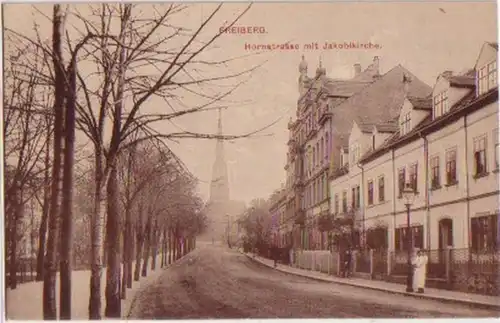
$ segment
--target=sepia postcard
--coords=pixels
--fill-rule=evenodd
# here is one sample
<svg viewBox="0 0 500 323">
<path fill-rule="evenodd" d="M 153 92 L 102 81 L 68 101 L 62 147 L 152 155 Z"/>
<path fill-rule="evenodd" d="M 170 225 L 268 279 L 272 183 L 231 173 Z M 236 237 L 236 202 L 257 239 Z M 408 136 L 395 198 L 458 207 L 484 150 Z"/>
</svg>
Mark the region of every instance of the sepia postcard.
<svg viewBox="0 0 500 323">
<path fill-rule="evenodd" d="M 3 225 L 2 295 L 5 320 L 98 320 L 277 319 L 498 318 L 500 311 L 500 274 L 498 62 L 497 4 L 493 1 L 267 2 L 15 3 L 2 4 L 3 61 L 1 166 Z"/>
</svg>

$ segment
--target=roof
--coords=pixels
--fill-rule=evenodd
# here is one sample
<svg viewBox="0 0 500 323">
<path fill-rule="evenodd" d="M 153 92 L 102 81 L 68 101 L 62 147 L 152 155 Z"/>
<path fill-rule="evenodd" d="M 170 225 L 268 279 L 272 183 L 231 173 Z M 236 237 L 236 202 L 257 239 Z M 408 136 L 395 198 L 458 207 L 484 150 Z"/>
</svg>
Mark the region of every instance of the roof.
<svg viewBox="0 0 500 323">
<path fill-rule="evenodd" d="M 363 124 L 365 123 L 361 123 L 357 125 L 361 131 L 361 132 L 368 133 L 372 133 L 374 125 L 372 124 L 367 124 L 369 123 Z"/>
<path fill-rule="evenodd" d="M 333 109 L 333 122 L 338 135 L 337 140 L 340 140 L 339 145 L 347 145 L 348 134 L 352 126 L 352 121 L 356 121 L 359 124 L 384 124 L 398 117 L 406 95 L 405 83 L 403 83 L 403 79 L 404 75 L 409 75 L 412 79 L 408 86 L 408 96 L 419 98 L 425 98 L 429 96 L 432 91 L 431 87 L 421 81 L 401 65 L 398 65 L 380 77 L 374 82 L 355 94 Z"/>
<path fill-rule="evenodd" d="M 389 138 L 378 148 L 376 150 L 367 152 L 360 160 L 362 162 L 366 162 L 374 159 L 390 149 L 405 143 L 409 139 L 413 138 L 423 131 L 432 131 L 436 127 L 441 127 L 455 117 L 459 116 L 460 112 L 467 110 L 471 107 L 483 104 L 489 100 L 498 100 L 498 90 L 497 88 L 477 98 L 474 90 L 473 89 L 451 108 L 449 113 L 433 120 L 431 114 L 422 120 L 412 131 L 401 137 L 399 131 Z"/>
<path fill-rule="evenodd" d="M 466 75 L 456 75 L 449 78 L 448 79 L 450 83 L 450 86 L 459 87 L 474 87 L 475 85 L 475 78 L 474 76 Z"/>
<path fill-rule="evenodd" d="M 375 126 L 378 132 L 387 133 L 392 133 L 397 132 L 399 128 L 396 120 L 395 120 L 384 123 L 376 124 Z"/>
<path fill-rule="evenodd" d="M 324 86 L 327 90 L 329 96 L 342 97 L 349 97 L 363 89 L 365 87 L 373 82 L 373 79 L 371 82 L 363 81 L 341 80 L 335 80 L 329 79 Z"/>
<path fill-rule="evenodd" d="M 421 110 L 432 110 L 432 98 L 430 97 L 423 98 L 413 97 L 410 96 L 406 98 L 409 100 L 412 105 L 414 109 Z"/>
</svg>

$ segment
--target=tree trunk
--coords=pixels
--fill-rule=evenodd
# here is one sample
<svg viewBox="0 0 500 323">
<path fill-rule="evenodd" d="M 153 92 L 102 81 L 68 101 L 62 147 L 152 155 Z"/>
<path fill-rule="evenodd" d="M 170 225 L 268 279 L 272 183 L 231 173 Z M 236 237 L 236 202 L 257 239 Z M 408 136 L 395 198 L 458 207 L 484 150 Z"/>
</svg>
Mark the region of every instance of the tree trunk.
<svg viewBox="0 0 500 323">
<path fill-rule="evenodd" d="M 68 69 L 68 79 L 69 87 L 67 93 L 66 103 L 65 126 L 65 136 L 63 172 L 62 203 L 61 251 L 60 262 L 60 320 L 71 320 L 71 284 L 73 241 L 73 178 L 74 156 L 75 126 L 75 121 L 76 99 L 75 95 L 76 91 L 76 70 L 75 61 L 72 61 Z"/>
<path fill-rule="evenodd" d="M 44 262 L 46 239 L 48 225 L 48 218 L 50 202 L 50 141 L 50 131 L 51 129 L 49 121 L 47 121 L 47 136 L 45 158 L 44 183 L 44 192 L 41 221 L 39 231 L 39 246 L 37 254 L 37 272 L 36 281 L 43 281 L 44 273 Z"/>
<path fill-rule="evenodd" d="M 166 265 L 166 245 L 167 247 L 166 242 L 167 237 L 166 234 L 166 230 L 167 229 L 163 228 L 162 233 L 162 240 L 161 257 L 161 268 L 165 267 Z"/>
<path fill-rule="evenodd" d="M 131 223 L 130 228 L 130 233 L 129 237 L 130 241 L 130 249 L 126 251 L 128 254 L 129 260 L 127 264 L 127 269 L 126 284 L 127 288 L 132 288 L 132 284 L 133 278 L 132 280 L 133 265 L 135 246 L 136 245 L 134 237 L 134 229 Z"/>
<path fill-rule="evenodd" d="M 60 5 L 56 4 L 53 7 L 53 21 L 52 26 L 53 30 L 52 43 L 55 85 L 54 102 L 54 133 L 52 181 L 50 215 L 49 221 L 46 262 L 43 291 L 43 314 L 44 320 L 57 320 L 57 315 L 55 290 L 57 266 L 56 262 L 57 258 L 57 250 L 59 234 L 59 197 L 61 162 L 61 154 L 63 131 L 63 110 L 65 86 L 65 78 L 64 67 L 62 59 L 62 37 L 64 34 L 64 18 Z"/>
<path fill-rule="evenodd" d="M 107 188 L 107 204 L 108 208 L 106 225 L 107 247 L 107 260 L 106 283 L 106 301 L 105 316 L 111 318 L 121 318 L 120 283 L 120 271 L 121 267 L 120 258 L 120 226 L 119 203 L 119 191 L 116 164 L 111 164 L 110 173 Z"/>
<path fill-rule="evenodd" d="M 144 239 L 142 225 L 141 221 L 142 217 L 141 207 L 140 206 L 139 216 L 137 228 L 136 231 L 136 248 L 135 252 L 136 256 L 136 260 L 134 274 L 134 281 L 139 281 L 140 277 L 141 261 L 141 256 L 143 247 L 143 243 Z"/>
<path fill-rule="evenodd" d="M 17 274 L 18 270 L 17 251 L 18 233 L 19 221 L 21 218 L 23 210 L 22 209 L 21 199 L 17 196 L 18 192 L 15 192 L 15 200 L 13 217 L 13 221 L 9 221 L 10 227 L 10 232 L 9 236 L 10 242 L 9 241 L 10 249 L 9 276 L 9 285 L 11 289 L 17 289 Z"/>
<path fill-rule="evenodd" d="M 144 252 L 144 256 L 142 270 L 141 274 L 142 278 L 147 276 L 147 271 L 149 256 L 151 248 L 151 215 L 148 215 L 148 216 L 145 229 L 145 235 Z"/>
<path fill-rule="evenodd" d="M 122 282 L 124 282 L 121 286 L 121 291 L 120 298 L 125 300 L 126 298 L 126 285 L 128 269 L 128 253 L 127 249 L 128 245 L 127 232 L 127 223 L 122 233 L 123 235 L 123 262 L 122 260 L 123 267 L 122 278 Z"/>
<path fill-rule="evenodd" d="M 96 185 L 94 193 L 94 211 L 91 218 L 91 271 L 90 286 L 89 309 L 89 320 L 101 320 L 101 281 L 103 250 L 103 233 L 104 213 L 106 209 L 106 200 L 104 197 L 104 189 L 106 186 L 106 181 L 103 175 L 102 150 L 97 144 L 95 147 L 96 154 L 95 163 L 95 181 Z"/>
<path fill-rule="evenodd" d="M 168 238 L 168 263 L 169 265 L 172 264 L 174 248 L 173 249 L 173 244 L 174 244 L 172 231 L 170 228 L 168 231 L 169 240 Z"/>
<path fill-rule="evenodd" d="M 156 260 L 158 247 L 158 243 L 159 239 L 157 238 L 159 237 L 158 230 L 158 226 L 156 218 L 152 237 L 152 255 L 151 270 L 155 270 L 156 268 Z"/>
<path fill-rule="evenodd" d="M 178 261 L 182 256 L 181 251 L 182 253 L 181 247 L 182 247 L 180 242 L 180 238 L 178 230 L 176 230 L 175 233 L 176 252 L 176 254 L 175 260 Z"/>
</svg>

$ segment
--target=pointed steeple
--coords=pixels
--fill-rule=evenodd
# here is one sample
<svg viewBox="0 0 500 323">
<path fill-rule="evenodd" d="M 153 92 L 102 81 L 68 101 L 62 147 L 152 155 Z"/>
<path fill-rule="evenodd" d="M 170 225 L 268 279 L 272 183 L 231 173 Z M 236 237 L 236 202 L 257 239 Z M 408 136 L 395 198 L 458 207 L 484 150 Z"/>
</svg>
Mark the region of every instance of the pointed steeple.
<svg viewBox="0 0 500 323">
<path fill-rule="evenodd" d="M 229 201 L 229 189 L 228 176 L 227 165 L 225 160 L 224 151 L 223 139 L 219 138 L 216 143 L 215 159 L 213 167 L 211 187 L 210 188 L 210 202 L 217 203 Z M 218 108 L 218 130 L 217 132 L 218 136 L 222 136 L 222 108 Z"/>
</svg>

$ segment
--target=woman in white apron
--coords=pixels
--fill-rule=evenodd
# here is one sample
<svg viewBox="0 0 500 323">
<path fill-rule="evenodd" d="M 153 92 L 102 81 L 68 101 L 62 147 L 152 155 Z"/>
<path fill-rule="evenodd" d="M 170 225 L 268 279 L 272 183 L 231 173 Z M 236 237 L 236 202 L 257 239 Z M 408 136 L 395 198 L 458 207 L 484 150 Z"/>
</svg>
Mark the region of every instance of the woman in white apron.
<svg viewBox="0 0 500 323">
<path fill-rule="evenodd" d="M 427 272 L 427 268 L 428 258 L 424 251 L 420 250 L 417 250 L 416 258 L 412 261 L 414 270 L 413 277 L 413 289 L 420 293 L 424 293 L 424 290 Z"/>
</svg>

